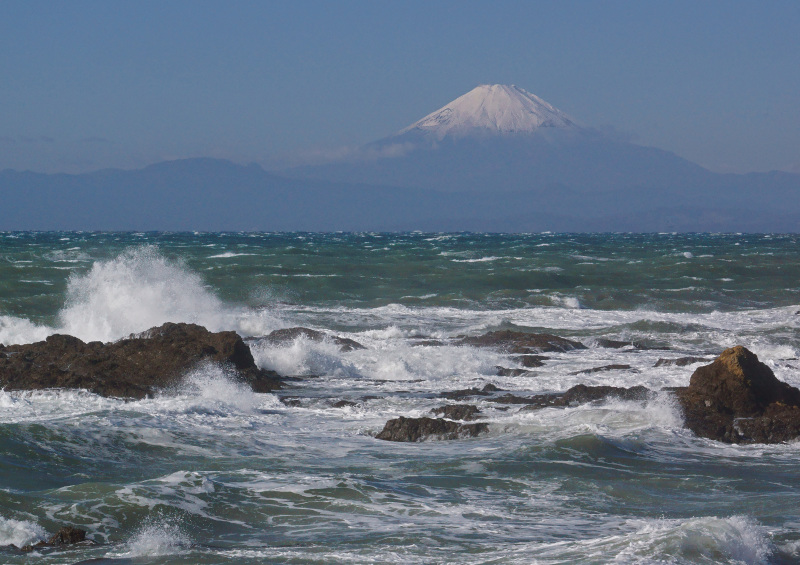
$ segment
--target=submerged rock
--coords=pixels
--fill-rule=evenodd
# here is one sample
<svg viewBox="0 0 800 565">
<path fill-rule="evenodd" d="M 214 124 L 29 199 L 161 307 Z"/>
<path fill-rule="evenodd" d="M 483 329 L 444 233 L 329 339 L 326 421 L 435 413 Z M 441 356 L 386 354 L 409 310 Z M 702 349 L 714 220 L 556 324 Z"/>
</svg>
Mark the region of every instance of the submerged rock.
<svg viewBox="0 0 800 565">
<path fill-rule="evenodd" d="M 388 421 L 381 432 L 374 437 L 378 439 L 389 441 L 406 442 L 417 442 L 432 438 L 442 440 L 449 440 L 476 436 L 488 430 L 488 425 L 484 423 L 462 424 L 440 418 L 435 419 L 426 417 L 416 418 L 399 417 Z"/>
<path fill-rule="evenodd" d="M 340 351 L 345 352 L 356 350 L 365 349 L 363 345 L 351 339 L 330 335 L 324 332 L 303 327 L 294 327 L 274 331 L 260 339 L 273 344 L 282 345 L 290 343 L 294 341 L 299 337 L 303 337 L 311 341 L 319 342 L 327 340 L 331 341 L 340 347 Z"/>
<path fill-rule="evenodd" d="M 237 377 L 251 386 L 255 392 L 269 392 L 281 387 L 281 378 L 277 373 L 258 369 L 249 348 L 235 332 L 229 331 L 212 333 L 202 326 L 182 323 L 167 323 L 137 335 L 111 343 L 92 342 L 86 343 L 75 337 L 57 334 L 48 337 L 45 341 L 24 345 L 0 346 L 0 387 L 9 390 L 31 390 L 55 388 L 85 389 L 100 395 L 141 399 L 159 390 L 178 384 L 187 371 L 206 361 L 220 363 L 232 368 Z"/>
<path fill-rule="evenodd" d="M 529 368 L 536 368 L 544 366 L 544 361 L 550 358 L 545 356 L 540 355 L 527 354 L 511 358 L 512 360 L 520 364 L 524 367 Z"/>
<path fill-rule="evenodd" d="M 669 366 L 675 366 L 682 367 L 697 363 L 711 361 L 707 358 L 695 357 L 682 357 L 675 359 L 668 359 L 662 358 L 658 359 L 654 366 L 654 367 Z"/>
<path fill-rule="evenodd" d="M 483 388 L 479 389 L 475 387 L 467 389 L 463 389 L 441 393 L 441 397 L 454 400 L 476 396 L 487 396 L 494 392 L 502 390 L 490 383 L 484 386 Z"/>
<path fill-rule="evenodd" d="M 652 394 L 652 390 L 640 385 L 627 388 L 610 386 L 591 386 L 579 384 L 562 393 L 539 395 L 531 397 L 518 397 L 511 403 L 518 404 L 528 404 L 521 410 L 531 410 L 549 407 L 570 407 L 604 400 L 615 399 L 630 401 L 644 401 Z M 495 401 L 502 401 L 503 397 L 498 397 Z"/>
<path fill-rule="evenodd" d="M 500 366 L 496 366 L 496 375 L 506 377 L 532 376 L 536 374 L 535 372 L 526 369 L 512 368 L 507 368 Z"/>
<path fill-rule="evenodd" d="M 669 350 L 671 347 L 661 344 L 655 344 L 639 341 L 621 341 L 604 338 L 597 338 L 595 341 L 596 347 L 619 349 L 627 347 L 631 347 L 636 350 L 641 350 L 645 351 L 650 350 Z"/>
<path fill-rule="evenodd" d="M 64 526 L 55 534 L 45 541 L 43 540 L 37 543 L 26 545 L 20 548 L 20 551 L 28 553 L 35 550 L 59 547 L 78 544 L 85 545 L 96 545 L 96 542 L 86 539 L 86 531 L 72 526 Z"/>
<path fill-rule="evenodd" d="M 549 334 L 540 334 L 520 332 L 507 330 L 489 332 L 480 336 L 464 337 L 456 344 L 483 347 L 493 347 L 510 353 L 527 354 L 538 352 L 568 351 L 578 349 L 587 349 L 582 343 Z"/>
<path fill-rule="evenodd" d="M 481 413 L 481 412 L 476 405 L 458 404 L 453 404 L 440 407 L 430 410 L 432 414 L 443 416 L 448 419 L 468 421 L 477 419 L 477 415 Z"/>
<path fill-rule="evenodd" d="M 756 355 L 742 346 L 737 346 L 725 350 L 712 364 L 697 368 L 692 376 L 688 387 L 675 389 L 676 394 L 684 413 L 686 426 L 699 436 L 730 443 L 777 443 L 791 440 L 800 436 L 800 390 L 777 379 L 770 368 L 759 361 Z"/>
<path fill-rule="evenodd" d="M 608 365 L 577 371 L 570 373 L 571 375 L 588 374 L 618 370 L 630 370 L 628 371 L 639 372 L 627 364 L 611 364 Z"/>
</svg>

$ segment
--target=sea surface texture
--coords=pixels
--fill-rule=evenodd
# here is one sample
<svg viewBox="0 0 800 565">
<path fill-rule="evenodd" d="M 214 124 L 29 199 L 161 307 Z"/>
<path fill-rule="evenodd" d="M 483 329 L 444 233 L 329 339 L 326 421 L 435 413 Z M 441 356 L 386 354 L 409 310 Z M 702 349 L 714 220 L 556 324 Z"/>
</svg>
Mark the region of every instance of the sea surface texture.
<svg viewBox="0 0 800 565">
<path fill-rule="evenodd" d="M 141 401 L 113 400 L 78 390 L 0 391 L 0 563 L 119 564 L 583 563 L 800 563 L 800 444 L 732 446 L 693 436 L 666 387 L 687 385 L 693 371 L 732 345 L 746 345 L 784 381 L 800 387 L 800 247 L 797 236 L 771 235 L 192 234 L 0 233 L 0 343 L 32 343 L 58 332 L 88 340 L 112 341 L 169 321 L 197 322 L 211 330 L 235 330 L 249 341 L 258 366 L 302 378 L 276 394 L 254 394 L 213 365 L 187 373 L 182 386 Z M 479 396 L 466 401 L 480 409 L 489 432 L 476 438 L 412 443 L 383 442 L 374 437 L 390 418 L 429 416 L 432 408 L 454 403 L 441 393 L 489 384 L 518 395 L 564 391 L 574 385 L 644 386 L 659 392 L 647 401 L 613 401 L 528 411 Z M 586 350 L 546 353 L 544 364 L 518 376 L 498 376 L 498 368 L 523 369 L 515 355 L 456 343 L 459 335 L 475 336 L 498 329 L 551 333 L 584 343 Z M 66 524 L 83 527 L 98 546 L 21 553 L 10 546 L 39 541 Z M 275 329 L 303 326 L 357 341 L 366 348 L 344 352 L 334 343 L 301 338 L 279 345 L 256 339 Z M 682 357 L 706 359 L 686 366 L 655 364 Z M 603 340 L 632 344 L 612 349 Z"/>
</svg>

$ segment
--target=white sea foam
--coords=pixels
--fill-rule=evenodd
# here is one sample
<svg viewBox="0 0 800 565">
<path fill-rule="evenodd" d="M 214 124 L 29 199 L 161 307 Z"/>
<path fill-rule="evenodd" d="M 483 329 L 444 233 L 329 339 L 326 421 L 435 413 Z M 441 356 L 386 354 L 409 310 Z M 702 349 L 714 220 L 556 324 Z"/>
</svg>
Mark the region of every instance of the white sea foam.
<svg viewBox="0 0 800 565">
<path fill-rule="evenodd" d="M 215 412 L 227 413 L 231 411 L 246 412 L 252 412 L 261 405 L 260 395 L 253 394 L 250 386 L 237 380 L 233 374 L 216 363 L 205 363 L 187 374 L 180 385 L 165 394 L 171 398 L 179 397 L 187 399 L 188 406 L 199 409 Z"/>
<path fill-rule="evenodd" d="M 228 252 L 224 252 L 224 253 L 208 256 L 207 259 L 224 258 L 229 258 L 243 256 L 252 256 L 256 254 L 250 253 L 242 253 Z"/>
<path fill-rule="evenodd" d="M 114 259 L 95 262 L 87 273 L 71 275 L 68 282 L 65 305 L 59 314 L 59 324 L 55 327 L 37 325 L 27 320 L 10 316 L 0 316 L 0 343 L 9 344 L 39 341 L 56 332 L 75 336 L 85 341 L 112 341 L 169 322 L 186 322 L 200 324 L 213 331 L 233 329 L 244 335 L 263 335 L 285 325 L 267 309 L 254 310 L 223 303 L 203 281 L 200 276 L 192 272 L 181 263 L 165 258 L 153 245 L 129 249 Z"/>
<path fill-rule="evenodd" d="M 41 526 L 35 522 L 25 520 L 7 519 L 0 516 L 0 546 L 9 545 L 13 545 L 20 547 L 47 538 L 47 531 Z"/>
<path fill-rule="evenodd" d="M 157 516 L 146 521 L 131 537 L 127 544 L 127 550 L 118 556 L 123 557 L 152 557 L 181 554 L 186 552 L 192 546 L 192 540 L 174 519 L 161 516 Z"/>
<path fill-rule="evenodd" d="M 13 344 L 28 343 L 44 340 L 47 336 L 53 334 L 54 330 L 45 326 L 37 325 L 26 319 L 10 316 L 0 315 L 0 344 L 7 345 Z"/>
<path fill-rule="evenodd" d="M 156 248 L 148 246 L 128 250 L 114 260 L 95 262 L 88 274 L 71 276 L 68 283 L 66 307 L 60 313 L 63 331 L 87 341 L 95 340 L 109 341 L 171 321 L 195 322 L 213 329 L 220 329 L 223 307 L 221 301 L 208 290 L 199 276 L 159 254 Z"/>
</svg>

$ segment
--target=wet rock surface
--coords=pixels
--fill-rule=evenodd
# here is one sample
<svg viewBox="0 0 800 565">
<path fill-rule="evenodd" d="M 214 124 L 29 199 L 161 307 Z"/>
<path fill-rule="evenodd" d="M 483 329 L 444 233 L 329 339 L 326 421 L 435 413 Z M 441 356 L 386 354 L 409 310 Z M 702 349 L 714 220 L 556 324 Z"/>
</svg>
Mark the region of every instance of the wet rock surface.
<svg viewBox="0 0 800 565">
<path fill-rule="evenodd" d="M 697 363 L 703 362 L 707 362 L 712 361 L 708 358 L 696 357 L 682 357 L 675 359 L 668 359 L 662 358 L 658 359 L 654 366 L 654 367 L 669 366 L 675 366 L 682 367 Z"/>
<path fill-rule="evenodd" d="M 527 354 L 518 356 L 512 358 L 512 360 L 527 368 L 536 368 L 541 367 L 545 365 L 544 361 L 549 359 L 549 357 L 540 355 Z"/>
<path fill-rule="evenodd" d="M 502 390 L 490 383 L 479 389 L 480 388 L 475 387 L 467 389 L 463 389 L 441 393 L 441 397 L 453 400 L 457 400 L 475 396 L 488 396 L 492 393 Z"/>
<path fill-rule="evenodd" d="M 273 331 L 265 337 L 256 339 L 259 341 L 265 341 L 272 344 L 279 345 L 289 344 L 298 338 L 302 337 L 311 341 L 320 342 L 329 340 L 339 346 L 341 352 L 347 352 L 355 350 L 366 349 L 363 345 L 351 339 L 328 334 L 324 332 L 304 327 L 293 327 Z"/>
<path fill-rule="evenodd" d="M 482 433 L 488 431 L 488 425 L 484 423 L 462 424 L 440 418 L 430 418 L 426 417 L 416 418 L 400 417 L 387 421 L 381 432 L 375 436 L 377 439 L 400 442 L 418 442 L 428 439 L 451 440 L 463 438 L 475 437 Z"/>
<path fill-rule="evenodd" d="M 532 376 L 536 374 L 535 372 L 526 369 L 512 368 L 508 368 L 500 366 L 496 366 L 496 376 L 512 377 L 527 376 Z"/>
<path fill-rule="evenodd" d="M 455 345 L 466 345 L 480 347 L 492 347 L 509 353 L 526 354 L 531 354 L 539 352 L 563 352 L 578 349 L 587 349 L 582 343 L 550 334 L 542 334 L 528 333 L 509 330 L 502 330 L 489 332 L 480 336 L 462 337 Z"/>
<path fill-rule="evenodd" d="M 59 531 L 46 540 L 40 541 L 34 544 L 25 545 L 18 549 L 22 552 L 27 553 L 35 550 L 39 550 L 51 548 L 61 548 L 77 544 L 84 545 L 96 545 L 96 542 L 86 539 L 86 531 L 72 526 L 66 526 L 59 529 Z M 12 544 L 11 548 L 16 548 Z"/>
<path fill-rule="evenodd" d="M 496 402 L 511 404 L 525 404 L 524 410 L 532 410 L 549 407 L 567 407 L 576 406 L 593 402 L 615 399 L 630 401 L 646 401 L 653 392 L 644 386 L 623 387 L 605 386 L 591 386 L 579 384 L 562 393 L 558 393 L 520 397 L 512 395 L 504 395 L 489 400 Z"/>
<path fill-rule="evenodd" d="M 572 375 L 587 374 L 591 374 L 601 372 L 613 371 L 618 370 L 626 370 L 634 372 L 638 372 L 637 370 L 632 368 L 631 365 L 625 364 L 612 364 L 603 366 L 577 371 L 570 373 Z"/>
<path fill-rule="evenodd" d="M 768 366 L 760 362 L 755 354 L 740 345 L 726 350 L 712 363 L 695 369 L 688 387 L 675 389 L 675 393 L 683 410 L 686 426 L 699 436 L 729 443 L 775 443 L 788 441 L 800 437 L 800 390 L 778 380 Z"/>
<path fill-rule="evenodd" d="M 86 343 L 75 337 L 57 334 L 48 337 L 45 341 L 24 345 L 0 346 L 0 387 L 9 390 L 31 390 L 55 388 L 85 389 L 104 396 L 141 399 L 158 391 L 178 384 L 188 371 L 205 362 L 216 362 L 230 368 L 238 379 L 248 384 L 256 392 L 269 392 L 281 387 L 281 377 L 276 373 L 259 369 L 255 364 L 251 351 L 237 333 L 230 331 L 212 333 L 202 326 L 182 323 L 169 323 L 112 343 L 91 342 Z"/>
<path fill-rule="evenodd" d="M 436 408 L 430 411 L 435 415 L 442 416 L 446 419 L 468 421 L 478 419 L 481 412 L 476 405 L 458 404 L 448 405 Z"/>
</svg>

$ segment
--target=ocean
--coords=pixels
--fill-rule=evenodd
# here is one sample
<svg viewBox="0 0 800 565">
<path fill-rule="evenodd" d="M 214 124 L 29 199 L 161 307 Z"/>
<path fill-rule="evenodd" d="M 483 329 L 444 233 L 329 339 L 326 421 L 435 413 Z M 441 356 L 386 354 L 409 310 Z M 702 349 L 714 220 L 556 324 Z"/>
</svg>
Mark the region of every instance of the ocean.
<svg viewBox="0 0 800 565">
<path fill-rule="evenodd" d="M 255 394 L 211 364 L 187 373 L 181 386 L 139 401 L 105 398 L 81 390 L 0 391 L 0 562 L 62 564 L 336 564 L 800 563 L 800 444 L 730 445 L 693 436 L 667 387 L 687 385 L 693 371 L 731 345 L 746 345 L 784 381 L 800 387 L 800 248 L 797 235 L 699 234 L 599 234 L 176 233 L 0 232 L 0 344 L 37 342 L 57 332 L 87 340 L 113 341 L 169 321 L 198 323 L 213 331 L 234 330 L 248 341 L 258 366 L 301 378 L 275 394 Z M 374 438 L 389 418 L 423 416 L 448 403 L 441 393 L 491 384 L 517 395 L 563 391 L 576 384 L 648 387 L 658 393 L 643 401 L 610 400 L 577 406 L 526 411 L 481 397 L 468 399 L 480 409 L 489 431 L 475 438 L 399 444 Z M 515 376 L 498 376 L 498 367 L 522 369 L 513 354 L 458 344 L 456 338 L 505 329 L 553 334 L 583 343 L 588 349 L 546 353 L 544 365 Z M 66 524 L 83 528 L 97 545 L 22 553 L 13 548 L 45 538 Z M 342 352 L 334 342 L 300 338 L 280 345 L 257 339 L 275 330 L 302 326 L 358 341 L 365 349 Z M 683 357 L 706 359 L 686 366 L 656 364 Z M 636 344 L 613 348 L 604 339 Z"/>
</svg>

